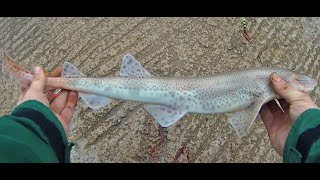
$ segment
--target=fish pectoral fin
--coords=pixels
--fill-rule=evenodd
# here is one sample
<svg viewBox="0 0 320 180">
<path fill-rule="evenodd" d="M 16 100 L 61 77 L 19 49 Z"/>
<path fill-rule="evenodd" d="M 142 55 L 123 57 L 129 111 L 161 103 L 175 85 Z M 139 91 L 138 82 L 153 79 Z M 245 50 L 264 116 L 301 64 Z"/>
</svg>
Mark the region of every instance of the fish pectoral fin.
<svg viewBox="0 0 320 180">
<path fill-rule="evenodd" d="M 124 77 L 134 76 L 145 77 L 152 76 L 135 58 L 130 54 L 126 54 L 123 58 L 120 70 L 120 76 L 126 76 Z"/>
<path fill-rule="evenodd" d="M 175 109 L 162 105 L 158 105 L 146 104 L 148 105 L 144 105 L 144 107 L 153 117 L 162 127 L 168 127 L 175 123 L 184 116 L 187 112 L 188 111 L 182 111 Z"/>
<path fill-rule="evenodd" d="M 90 94 L 82 92 L 78 92 L 79 95 L 88 106 L 93 109 L 97 109 L 107 105 L 112 101 L 112 99 L 105 97 L 100 96 L 92 94 Z"/>
<path fill-rule="evenodd" d="M 78 92 L 79 97 L 83 99 L 83 100 L 89 107 L 93 109 L 97 109 L 107 105 L 108 104 L 112 101 L 112 99 L 105 97 L 83 92 Z M 61 77 L 68 78 L 86 77 L 79 69 L 72 64 L 68 62 L 64 62 L 62 69 Z"/>
<path fill-rule="evenodd" d="M 256 100 L 256 103 L 252 103 L 251 105 L 246 108 L 242 110 L 233 112 L 227 113 L 228 119 L 233 128 L 236 132 L 236 133 L 240 138 L 246 136 L 249 130 L 256 118 L 263 104 L 262 102 L 257 102 Z"/>
</svg>

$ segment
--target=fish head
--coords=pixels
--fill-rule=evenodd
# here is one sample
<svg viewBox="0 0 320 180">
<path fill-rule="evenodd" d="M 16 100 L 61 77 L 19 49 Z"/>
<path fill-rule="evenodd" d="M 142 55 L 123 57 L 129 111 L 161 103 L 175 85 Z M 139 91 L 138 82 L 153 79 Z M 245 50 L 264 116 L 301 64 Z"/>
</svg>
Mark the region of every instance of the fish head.
<svg viewBox="0 0 320 180">
<path fill-rule="evenodd" d="M 292 71 L 288 72 L 280 73 L 280 77 L 282 73 L 282 78 L 294 88 L 300 91 L 307 93 L 311 92 L 317 85 L 318 84 L 316 79 L 307 75 L 297 72 Z"/>
</svg>

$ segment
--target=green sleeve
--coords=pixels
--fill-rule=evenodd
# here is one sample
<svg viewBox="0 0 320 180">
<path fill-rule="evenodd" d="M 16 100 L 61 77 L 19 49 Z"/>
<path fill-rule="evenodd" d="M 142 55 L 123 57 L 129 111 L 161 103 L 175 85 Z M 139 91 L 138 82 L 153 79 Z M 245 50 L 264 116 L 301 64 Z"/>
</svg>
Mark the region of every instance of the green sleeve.
<svg viewBox="0 0 320 180">
<path fill-rule="evenodd" d="M 0 162 L 33 162 L 60 163 L 58 162 L 66 163 L 70 163 L 70 153 L 73 143 L 68 141 L 62 125 L 57 118 L 49 108 L 40 102 L 33 100 L 29 100 L 15 107 L 11 114 L 0 117 Z"/>
<path fill-rule="evenodd" d="M 300 115 L 293 125 L 289 133 L 285 144 L 283 158 L 283 163 L 315 163 L 320 162 L 320 109 L 308 109 Z"/>
</svg>

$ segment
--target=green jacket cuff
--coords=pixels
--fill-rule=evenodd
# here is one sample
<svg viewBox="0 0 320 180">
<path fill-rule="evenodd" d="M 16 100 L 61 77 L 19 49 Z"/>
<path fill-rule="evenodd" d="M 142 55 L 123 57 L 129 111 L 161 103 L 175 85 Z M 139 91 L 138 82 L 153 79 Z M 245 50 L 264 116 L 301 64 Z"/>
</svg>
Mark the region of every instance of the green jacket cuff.
<svg viewBox="0 0 320 180">
<path fill-rule="evenodd" d="M 52 111 L 46 106 L 42 103 L 38 101 L 34 100 L 29 100 L 15 107 L 11 113 L 12 116 L 16 116 L 25 117 L 25 118 L 21 119 L 18 119 L 18 121 L 26 126 L 32 126 L 35 124 L 39 125 L 37 126 L 41 128 L 35 128 L 30 127 L 30 128 L 35 130 L 35 133 L 48 144 L 56 151 L 57 149 L 61 149 L 59 154 L 64 154 L 64 159 L 63 161 L 67 163 L 70 162 L 70 152 L 74 143 L 72 142 L 68 142 L 64 129 L 61 123 Z M 54 125 L 55 128 L 56 126 L 57 132 L 61 135 L 59 136 L 55 131 L 54 135 L 51 127 L 46 129 L 42 128 L 40 127 L 42 126 L 47 126 L 48 122 L 44 122 L 44 120 L 48 120 L 50 125 Z M 44 118 L 45 119 L 41 119 L 33 118 L 34 114 L 34 110 L 41 114 Z M 54 148 L 58 146 L 56 145 L 59 140 L 61 140 L 64 146 L 64 148 L 63 149 L 59 148 Z M 25 124 L 26 118 L 33 122 L 35 123 L 26 123 Z M 24 116 L 28 116 L 29 113 L 32 117 L 26 117 Z M 56 142 L 51 142 L 53 141 L 50 139 L 52 139 Z M 56 138 L 58 137 L 62 137 L 60 138 Z M 60 152 L 63 151 L 65 152 Z"/>
<path fill-rule="evenodd" d="M 319 161 L 320 159 L 320 153 L 319 149 L 320 147 L 320 143 L 319 138 L 316 138 L 320 135 L 320 131 L 316 128 L 320 127 L 320 109 L 308 109 L 299 116 L 292 126 L 288 135 L 284 148 L 283 158 L 283 162 L 288 163 L 314 162 Z"/>
</svg>

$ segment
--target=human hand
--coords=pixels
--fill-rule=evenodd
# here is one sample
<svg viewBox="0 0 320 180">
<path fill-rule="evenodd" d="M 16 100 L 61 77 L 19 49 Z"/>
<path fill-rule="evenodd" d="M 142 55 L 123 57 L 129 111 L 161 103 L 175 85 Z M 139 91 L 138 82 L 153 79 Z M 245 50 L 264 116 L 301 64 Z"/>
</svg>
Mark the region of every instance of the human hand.
<svg viewBox="0 0 320 180">
<path fill-rule="evenodd" d="M 275 73 L 270 75 L 271 82 L 271 86 L 275 93 L 279 95 L 281 99 L 279 101 L 283 110 L 283 112 L 278 106 L 275 101 L 271 101 L 267 104 L 263 105 L 260 111 L 260 116 L 266 127 L 272 145 L 276 151 L 279 155 L 283 156 L 283 152 L 285 143 L 289 132 L 292 126 L 295 121 L 302 113 L 308 109 L 315 108 L 319 108 L 313 101 L 308 94 L 294 89 L 293 87 L 288 84 Z"/>
<path fill-rule="evenodd" d="M 46 76 L 44 72 L 40 67 L 36 67 L 34 71 L 33 80 L 31 84 L 30 88 L 26 89 L 24 88 L 20 88 L 20 93 L 19 97 L 18 104 L 20 104 L 28 100 L 36 100 L 42 103 L 51 109 L 51 110 L 56 116 L 59 120 L 63 126 L 68 138 L 69 132 L 69 125 L 71 121 L 76 105 L 77 105 L 78 97 L 77 93 L 74 91 L 62 90 L 60 94 L 50 103 L 49 103 L 52 99 L 52 91 L 45 92 L 44 94 L 44 90 L 46 82 Z M 50 76 L 52 77 L 56 77 L 60 76 L 61 72 L 61 68 L 56 68 Z"/>
</svg>

